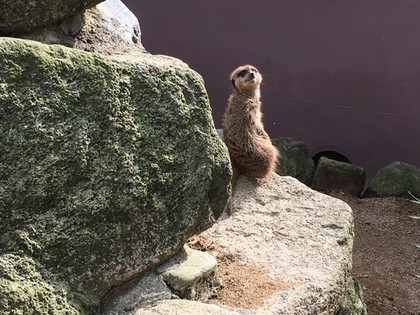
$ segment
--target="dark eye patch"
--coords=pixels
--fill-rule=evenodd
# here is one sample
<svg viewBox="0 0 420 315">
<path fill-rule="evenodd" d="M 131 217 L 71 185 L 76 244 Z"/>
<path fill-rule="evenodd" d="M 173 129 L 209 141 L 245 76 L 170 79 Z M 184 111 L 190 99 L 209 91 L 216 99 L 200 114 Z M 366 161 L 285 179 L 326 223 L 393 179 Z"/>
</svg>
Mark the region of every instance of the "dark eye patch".
<svg viewBox="0 0 420 315">
<path fill-rule="evenodd" d="M 245 70 L 243 70 L 239 72 L 237 76 L 240 77 L 244 77 L 247 73 L 249 71 Z"/>
</svg>

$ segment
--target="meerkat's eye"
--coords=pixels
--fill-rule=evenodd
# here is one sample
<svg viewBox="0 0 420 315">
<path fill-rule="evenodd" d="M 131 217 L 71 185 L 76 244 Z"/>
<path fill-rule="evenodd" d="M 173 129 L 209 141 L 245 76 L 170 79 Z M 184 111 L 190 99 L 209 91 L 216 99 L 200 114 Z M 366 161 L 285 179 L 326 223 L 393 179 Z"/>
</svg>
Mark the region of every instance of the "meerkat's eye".
<svg viewBox="0 0 420 315">
<path fill-rule="evenodd" d="M 237 76 L 240 77 L 244 77 L 247 73 L 249 71 L 245 70 L 243 70 L 239 72 Z"/>
</svg>

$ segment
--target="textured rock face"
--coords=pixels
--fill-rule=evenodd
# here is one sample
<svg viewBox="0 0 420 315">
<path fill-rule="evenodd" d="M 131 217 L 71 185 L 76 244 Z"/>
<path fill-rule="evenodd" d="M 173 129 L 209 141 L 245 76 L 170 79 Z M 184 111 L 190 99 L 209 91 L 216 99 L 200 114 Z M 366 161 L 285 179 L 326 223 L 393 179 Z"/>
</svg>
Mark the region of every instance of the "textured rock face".
<svg viewBox="0 0 420 315">
<path fill-rule="evenodd" d="M 13 1 L 5 0 L 0 0 L 0 24 L 1 36 L 13 36 L 27 32 L 37 28 L 39 28 L 54 24 L 76 13 L 100 3 L 103 0 L 33 0 L 29 1 L 23 0 L 17 0 Z"/>
<path fill-rule="evenodd" d="M 175 315 L 234 315 L 238 315 L 242 314 L 232 310 L 228 310 L 219 306 L 210 304 L 206 304 L 192 301 L 184 300 L 163 300 L 156 306 L 152 308 L 140 310 L 133 315 L 168 315 L 166 314 Z"/>
<path fill-rule="evenodd" d="M 303 142 L 299 141 L 289 138 L 279 138 L 277 139 L 272 139 L 273 146 L 274 144 L 280 152 L 280 157 L 276 172 L 280 175 L 287 176 L 291 176 L 297 179 L 303 183 L 309 186 L 311 185 L 315 170 L 315 166 L 313 161 L 306 146 Z"/>
<path fill-rule="evenodd" d="M 175 253 L 188 237 L 211 226 L 224 209 L 229 195 L 230 168 L 227 152 L 216 133 L 201 77 L 176 59 L 146 55 L 129 60 L 104 57 L 58 46 L 50 46 L 22 40 L 0 38 L 0 151 L 2 155 L 0 162 L 0 258 L 7 262 L 0 274 L 0 287 L 18 288 L 23 280 L 29 283 L 49 274 L 54 275 L 43 280 L 52 287 L 38 296 L 34 313 L 59 307 L 77 308 L 80 313 L 93 311 L 109 288 L 130 279 Z M 17 310 L 30 302 L 12 303 L 14 294 L 1 291 L 0 313 Z M 14 254 L 31 263 L 31 268 L 20 267 L 21 260 L 9 259 Z M 46 297 L 62 291 L 63 303 Z M 18 270 L 20 280 L 6 270 Z"/>
<path fill-rule="evenodd" d="M 48 44 L 58 44 L 79 49 L 86 51 L 100 53 L 108 55 L 117 54 L 137 53 L 146 52 L 141 43 L 141 30 L 137 19 L 131 11 L 119 0 L 107 0 L 92 8 L 78 12 L 57 24 L 48 27 L 32 30 L 18 36 L 22 38 L 34 40 Z"/>
<path fill-rule="evenodd" d="M 135 280 L 133 285 L 125 290 L 120 289 L 120 292 L 111 295 L 110 297 L 104 298 L 104 304 L 101 308 L 100 313 L 102 315 L 133 315 L 138 310 L 148 308 L 156 301 L 171 299 L 172 293 L 170 288 L 166 284 L 161 277 L 157 275 L 155 271 L 150 271 L 140 278 Z"/>
<path fill-rule="evenodd" d="M 363 197 L 386 197 L 390 196 L 401 197 L 401 196 L 410 197 L 409 191 L 416 196 L 420 196 L 420 168 L 403 162 L 397 161 L 378 171 L 378 172 L 370 183 Z"/>
<path fill-rule="evenodd" d="M 2 252 L 0 255 L 0 313 L 6 315 L 23 314 L 61 314 L 76 315 L 80 312 L 68 302 L 73 298 L 67 295 L 66 286 L 60 283 L 52 283 L 51 279 L 55 276 L 44 270 L 42 272 L 33 258 L 27 256 L 11 254 L 6 254 Z"/>
<path fill-rule="evenodd" d="M 118 293 L 106 298 L 100 312 L 103 315 L 125 315 L 144 314 L 145 310 L 155 306 L 158 301 L 164 300 L 168 300 L 176 296 L 185 299 L 196 299 L 203 294 L 207 296 L 215 294 L 222 284 L 221 280 L 217 274 L 217 261 L 215 257 L 210 254 L 184 246 L 177 254 L 161 265 L 155 268 L 139 279 L 136 279 L 135 283 L 128 287 L 118 290 Z M 225 309 L 219 308 L 219 314 L 224 314 Z M 174 314 L 172 310 L 168 309 L 165 314 Z M 186 314 L 200 314 L 196 312 L 193 312 L 191 307 L 191 312 Z M 195 304 L 199 306 L 203 304 Z"/>
<path fill-rule="evenodd" d="M 262 265 L 270 269 L 270 277 L 277 277 L 285 281 L 298 284 L 291 289 L 278 292 L 268 299 L 260 309 L 250 311 L 242 310 L 240 314 L 336 314 L 345 298 L 345 289 L 351 267 L 351 255 L 353 240 L 353 218 L 351 208 L 343 202 L 312 190 L 293 178 L 280 176 L 273 174 L 269 179 L 258 181 L 240 177 L 233 196 L 234 215 L 219 222 L 202 234 L 213 240 L 228 253 L 245 263 Z"/>
<path fill-rule="evenodd" d="M 48 44 L 58 44 L 91 52 L 95 52 L 110 55 L 116 54 L 141 53 L 146 51 L 141 43 L 141 30 L 137 19 L 131 11 L 119 0 L 107 0 L 94 7 L 84 10 L 77 11 L 72 15 L 63 19 L 58 22 L 54 22 L 54 16 L 49 16 L 51 23 L 45 26 L 34 29 L 29 29 L 16 35 L 18 37 L 37 41 Z M 0 29 L 0 36 L 9 34 Z M 44 16 L 47 21 L 48 16 Z"/>
<path fill-rule="evenodd" d="M 213 226 L 202 234 L 217 250 L 218 255 L 232 257 L 248 265 L 259 265 L 268 269 L 270 278 L 278 278 L 293 284 L 291 288 L 276 292 L 264 302 L 262 306 L 256 309 L 244 309 L 202 304 L 188 301 L 167 300 L 161 301 L 154 307 L 139 310 L 134 314 L 175 314 L 179 315 L 196 314 L 244 314 L 329 315 L 342 311 L 350 310 L 355 314 L 365 314 L 363 305 L 358 295 L 346 293 L 349 287 L 354 287 L 354 279 L 350 276 L 352 247 L 354 238 L 352 209 L 341 201 L 312 190 L 291 177 L 282 177 L 274 174 L 269 178 L 262 180 L 252 180 L 241 176 L 235 188 L 233 199 L 234 213 L 231 217 L 224 216 Z"/>
<path fill-rule="evenodd" d="M 336 161 L 325 157 L 321 157 L 318 163 L 314 176 L 312 187 L 314 189 L 322 191 L 329 191 L 344 192 L 355 196 L 359 196 L 363 190 L 366 176 L 364 169 L 358 166 L 353 164 Z"/>
<path fill-rule="evenodd" d="M 141 32 L 138 20 L 130 10 L 119 0 L 108 0 L 92 8 L 85 11 L 84 16 L 85 21 L 82 28 L 75 37 L 74 42 L 70 46 L 82 50 L 101 53 L 109 55 L 114 54 L 120 54 L 132 52 L 145 52 L 141 42 Z"/>
</svg>

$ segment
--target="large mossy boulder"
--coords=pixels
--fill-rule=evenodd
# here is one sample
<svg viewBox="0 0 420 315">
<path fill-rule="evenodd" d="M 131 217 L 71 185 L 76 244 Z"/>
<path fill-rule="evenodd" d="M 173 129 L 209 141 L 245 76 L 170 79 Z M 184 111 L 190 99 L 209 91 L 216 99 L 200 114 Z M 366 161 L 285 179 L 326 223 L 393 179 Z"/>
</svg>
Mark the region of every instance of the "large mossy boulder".
<svg viewBox="0 0 420 315">
<path fill-rule="evenodd" d="M 415 166 L 402 162 L 396 161 L 379 170 L 370 183 L 363 196 L 366 197 L 389 197 L 393 196 L 398 197 L 410 197 L 409 192 L 410 192 L 416 196 L 420 196 L 420 167 Z"/>
<path fill-rule="evenodd" d="M 283 176 L 292 176 L 308 186 L 311 185 L 315 170 L 315 165 L 306 146 L 303 142 L 290 138 L 277 138 L 271 140 L 273 144 L 280 152 L 280 156 L 277 167 L 276 173 Z"/>
<path fill-rule="evenodd" d="M 211 226 L 224 210 L 229 196 L 231 171 L 227 151 L 215 131 L 207 96 L 201 77 L 176 58 L 146 55 L 112 58 L 57 46 L 51 46 L 29 41 L 6 38 L 0 38 L 0 250 L 0 314 L 86 314 L 94 312 L 109 289 L 133 278 L 176 253 L 183 245 L 187 238 Z"/>
</svg>

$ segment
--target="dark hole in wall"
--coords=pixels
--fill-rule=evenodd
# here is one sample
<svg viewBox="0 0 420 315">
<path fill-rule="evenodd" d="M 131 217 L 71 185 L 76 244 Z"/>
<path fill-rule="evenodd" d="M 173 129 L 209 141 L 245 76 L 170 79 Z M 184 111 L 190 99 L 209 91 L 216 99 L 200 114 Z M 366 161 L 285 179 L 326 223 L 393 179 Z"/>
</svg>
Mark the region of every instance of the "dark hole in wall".
<svg viewBox="0 0 420 315">
<path fill-rule="evenodd" d="M 350 163 L 351 165 L 351 161 L 345 156 L 340 153 L 333 151 L 323 151 L 314 155 L 312 158 L 315 164 L 316 165 L 317 165 L 320 158 L 323 157 L 324 157 L 341 162 Z"/>
</svg>

